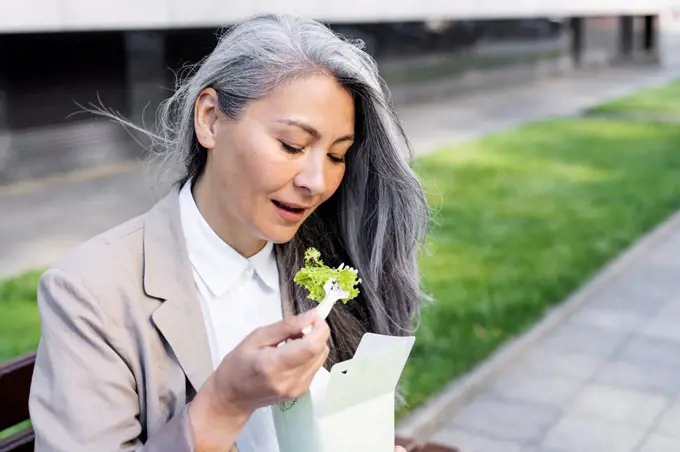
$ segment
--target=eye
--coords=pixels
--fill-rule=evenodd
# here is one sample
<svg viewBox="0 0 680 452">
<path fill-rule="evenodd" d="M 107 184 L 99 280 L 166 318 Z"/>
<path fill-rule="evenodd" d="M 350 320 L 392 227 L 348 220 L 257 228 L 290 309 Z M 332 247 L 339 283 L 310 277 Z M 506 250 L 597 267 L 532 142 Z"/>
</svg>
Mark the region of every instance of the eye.
<svg viewBox="0 0 680 452">
<path fill-rule="evenodd" d="M 287 152 L 292 154 L 296 154 L 300 152 L 302 152 L 303 149 L 292 146 L 280 140 L 279 141 L 283 149 Z"/>
<path fill-rule="evenodd" d="M 345 161 L 345 157 L 331 154 L 328 155 L 328 156 L 331 161 L 335 163 L 344 163 Z"/>
</svg>

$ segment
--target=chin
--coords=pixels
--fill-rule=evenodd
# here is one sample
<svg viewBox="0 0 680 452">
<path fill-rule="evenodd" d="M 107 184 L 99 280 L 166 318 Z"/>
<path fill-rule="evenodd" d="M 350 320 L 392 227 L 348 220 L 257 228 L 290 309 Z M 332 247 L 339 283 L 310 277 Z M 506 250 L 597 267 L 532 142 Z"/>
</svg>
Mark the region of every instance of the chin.
<svg viewBox="0 0 680 452">
<path fill-rule="evenodd" d="M 290 228 L 282 227 L 275 228 L 268 228 L 264 230 L 262 236 L 268 241 L 272 242 L 276 244 L 281 244 L 286 243 L 293 239 L 298 231 L 299 227 Z"/>
</svg>

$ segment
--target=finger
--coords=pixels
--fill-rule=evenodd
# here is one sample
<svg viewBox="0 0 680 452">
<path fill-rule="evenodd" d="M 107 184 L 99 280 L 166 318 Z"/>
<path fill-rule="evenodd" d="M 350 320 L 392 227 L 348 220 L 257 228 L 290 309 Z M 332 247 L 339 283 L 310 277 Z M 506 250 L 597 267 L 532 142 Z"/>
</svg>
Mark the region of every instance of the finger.
<svg viewBox="0 0 680 452">
<path fill-rule="evenodd" d="M 280 321 L 257 329 L 251 334 L 250 338 L 257 347 L 272 346 L 276 346 L 286 340 L 302 336 L 302 330 L 307 326 L 313 324 L 317 317 L 316 312 L 312 310 L 300 315 L 287 317 Z"/>
<path fill-rule="evenodd" d="M 284 367 L 290 369 L 294 369 L 303 366 L 307 366 L 311 364 L 326 352 L 328 340 L 330 336 L 330 329 L 325 321 L 319 321 L 315 327 L 313 333 L 296 340 L 288 342 L 277 348 L 278 358 Z"/>
<path fill-rule="evenodd" d="M 330 336 L 330 329 L 328 323 L 324 320 L 317 318 L 314 322 L 312 331 L 303 337 L 314 343 L 323 344 L 327 343 Z"/>
<path fill-rule="evenodd" d="M 396 446 L 395 451 L 396 452 L 407 452 L 406 449 L 400 446 Z"/>
<path fill-rule="evenodd" d="M 324 365 L 328 357 L 330 350 L 326 344 L 321 352 L 312 360 L 308 362 L 306 366 L 303 367 L 301 378 L 303 380 L 307 378 L 311 379 L 316 372 Z"/>
<path fill-rule="evenodd" d="M 309 378 L 310 382 L 315 374 L 323 367 L 327 360 L 330 352 L 329 346 L 325 346 L 323 351 L 318 357 L 312 364 L 309 369 L 308 375 L 304 375 Z"/>
<path fill-rule="evenodd" d="M 302 374 L 298 373 L 297 380 L 299 384 L 296 389 L 297 394 L 302 394 L 309 389 L 314 378 L 317 373 L 323 366 L 328 358 L 329 348 L 326 346 L 321 354 L 305 368 L 303 367 Z M 297 372 L 299 372 L 298 368 Z"/>
</svg>

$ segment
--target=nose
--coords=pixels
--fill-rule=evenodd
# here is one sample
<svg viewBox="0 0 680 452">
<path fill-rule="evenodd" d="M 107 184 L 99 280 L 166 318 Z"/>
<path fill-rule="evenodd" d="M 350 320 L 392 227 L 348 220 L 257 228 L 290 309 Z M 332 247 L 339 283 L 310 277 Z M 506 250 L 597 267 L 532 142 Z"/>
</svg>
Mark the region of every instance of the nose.
<svg viewBox="0 0 680 452">
<path fill-rule="evenodd" d="M 314 196 L 322 195 L 325 191 L 325 153 L 319 152 L 308 152 L 303 159 L 300 160 L 300 167 L 294 181 L 296 186 L 307 191 L 309 195 Z"/>
</svg>

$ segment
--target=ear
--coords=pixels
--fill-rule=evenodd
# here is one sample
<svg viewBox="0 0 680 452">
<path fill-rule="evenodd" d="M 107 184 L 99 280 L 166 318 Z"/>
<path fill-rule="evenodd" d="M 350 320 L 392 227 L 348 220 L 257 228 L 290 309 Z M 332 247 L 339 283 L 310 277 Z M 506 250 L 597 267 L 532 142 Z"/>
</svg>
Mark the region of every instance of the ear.
<svg viewBox="0 0 680 452">
<path fill-rule="evenodd" d="M 215 133 L 216 133 L 215 124 L 218 119 L 219 113 L 219 108 L 217 92 L 212 88 L 206 88 L 200 93 L 195 102 L 194 109 L 194 127 L 198 142 L 206 149 L 214 148 L 216 140 Z"/>
</svg>

